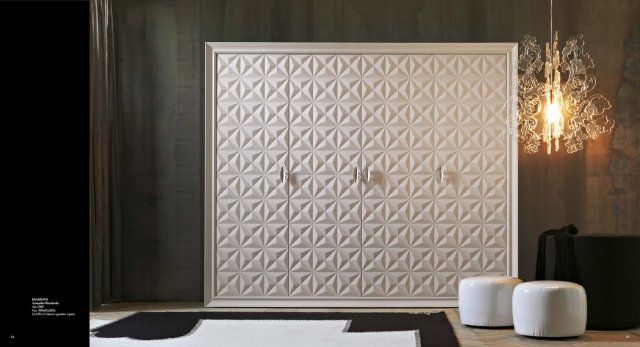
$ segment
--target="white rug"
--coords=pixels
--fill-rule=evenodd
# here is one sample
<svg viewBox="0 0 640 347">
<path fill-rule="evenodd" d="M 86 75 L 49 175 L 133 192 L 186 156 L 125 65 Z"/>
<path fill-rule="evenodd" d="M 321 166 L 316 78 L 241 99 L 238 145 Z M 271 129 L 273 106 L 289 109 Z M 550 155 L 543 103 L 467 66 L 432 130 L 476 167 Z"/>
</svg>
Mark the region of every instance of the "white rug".
<svg viewBox="0 0 640 347">
<path fill-rule="evenodd" d="M 97 347 L 171 347 L 175 346 L 188 347 L 247 347 L 251 346 L 272 347 L 325 347 L 329 346 L 350 347 L 416 347 L 419 340 L 418 331 L 368 332 L 343 332 L 348 328 L 349 321 L 339 321 L 325 320 L 319 321 L 301 320 L 297 321 L 293 320 L 201 320 L 188 335 L 176 338 L 157 340 L 138 340 L 127 338 L 100 338 L 90 335 L 90 345 Z M 90 327 L 94 328 L 111 322 L 102 320 L 90 320 Z"/>
</svg>

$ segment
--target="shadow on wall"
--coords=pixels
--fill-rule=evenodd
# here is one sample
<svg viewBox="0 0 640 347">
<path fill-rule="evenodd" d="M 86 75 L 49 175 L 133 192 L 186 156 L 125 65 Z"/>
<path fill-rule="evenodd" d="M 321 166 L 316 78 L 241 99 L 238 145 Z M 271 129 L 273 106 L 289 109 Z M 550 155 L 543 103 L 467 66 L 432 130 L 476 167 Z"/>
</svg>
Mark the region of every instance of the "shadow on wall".
<svg viewBox="0 0 640 347">
<path fill-rule="evenodd" d="M 638 211 L 640 211 L 640 82 L 640 28 L 635 28 L 625 42 L 626 59 L 623 68 L 623 81 L 617 94 L 615 115 L 616 127 L 611 145 L 612 156 L 610 166 L 610 171 L 613 176 L 614 190 L 616 194 L 613 206 L 616 219 L 615 231 L 623 233 L 640 229 L 638 221 Z"/>
</svg>

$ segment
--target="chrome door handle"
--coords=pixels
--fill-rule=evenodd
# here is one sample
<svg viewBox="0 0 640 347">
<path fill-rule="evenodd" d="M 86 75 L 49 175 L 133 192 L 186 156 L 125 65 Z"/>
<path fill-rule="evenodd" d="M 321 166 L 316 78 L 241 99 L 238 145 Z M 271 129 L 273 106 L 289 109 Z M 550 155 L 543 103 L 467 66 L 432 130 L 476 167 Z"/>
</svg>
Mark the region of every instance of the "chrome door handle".
<svg viewBox="0 0 640 347">
<path fill-rule="evenodd" d="M 367 183 L 371 182 L 372 178 L 372 171 L 370 167 L 365 167 L 367 168 L 363 169 L 363 178 L 365 183 Z"/>
<path fill-rule="evenodd" d="M 282 184 L 287 183 L 285 182 L 289 179 L 289 175 L 288 172 L 286 172 L 284 167 L 281 167 L 279 177 Z"/>
<path fill-rule="evenodd" d="M 354 183 L 359 181 L 361 180 L 361 176 L 359 172 L 357 167 L 354 167 L 354 169 L 352 175 L 353 181 Z"/>
<path fill-rule="evenodd" d="M 438 167 L 435 172 L 436 180 L 438 183 L 442 183 L 444 176 L 443 170 L 442 166 L 438 166 Z"/>
</svg>

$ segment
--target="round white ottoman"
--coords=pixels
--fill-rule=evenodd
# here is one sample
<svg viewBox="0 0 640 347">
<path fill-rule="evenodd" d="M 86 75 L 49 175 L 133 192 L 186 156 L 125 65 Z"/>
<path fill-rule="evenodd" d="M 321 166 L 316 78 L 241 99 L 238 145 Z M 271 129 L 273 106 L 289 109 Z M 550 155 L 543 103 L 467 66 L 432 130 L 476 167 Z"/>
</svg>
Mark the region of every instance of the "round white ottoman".
<svg viewBox="0 0 640 347">
<path fill-rule="evenodd" d="M 575 283 L 562 281 L 533 281 L 517 285 L 513 295 L 513 317 L 515 332 L 521 335 L 539 337 L 570 337 L 582 335 L 585 331 L 587 316 L 587 306 L 585 289 L 580 285 Z"/>
<path fill-rule="evenodd" d="M 512 294 L 515 287 L 523 281 L 515 277 L 499 276 L 478 276 L 464 279 L 460 281 L 458 295 L 459 293 L 459 311 L 462 324 L 466 325 L 496 327 L 513 325 L 512 314 Z"/>
</svg>

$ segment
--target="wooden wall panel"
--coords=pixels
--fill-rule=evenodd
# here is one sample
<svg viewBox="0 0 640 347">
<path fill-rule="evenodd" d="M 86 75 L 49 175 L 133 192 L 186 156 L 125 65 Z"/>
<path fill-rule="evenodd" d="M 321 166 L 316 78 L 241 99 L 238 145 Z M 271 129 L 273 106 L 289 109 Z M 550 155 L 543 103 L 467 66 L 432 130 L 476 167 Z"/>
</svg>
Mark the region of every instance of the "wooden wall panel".
<svg viewBox="0 0 640 347">
<path fill-rule="evenodd" d="M 122 212 L 123 296 L 124 300 L 196 300 L 201 296 L 203 259 L 202 242 L 201 136 L 199 81 L 202 73 L 200 69 L 199 0 L 185 1 L 114 1 L 118 79 L 120 123 L 120 168 Z"/>
<path fill-rule="evenodd" d="M 393 42 L 482 42 L 487 41 L 488 0 L 462 0 L 440 1 L 408 0 L 393 0 Z"/>
<path fill-rule="evenodd" d="M 114 11 L 119 74 L 122 168 L 124 256 L 124 295 L 126 300 L 202 300 L 202 138 L 204 118 L 202 68 L 204 41 L 326 41 L 373 42 L 519 42 L 525 34 L 533 34 L 544 44 L 548 36 L 548 3 L 536 0 L 150 0 L 114 0 Z M 589 143 L 586 150 L 574 155 L 541 153 L 534 155 L 519 153 L 519 190 L 520 275 L 525 279 L 532 279 L 535 271 L 536 239 L 541 231 L 573 223 L 583 232 L 640 233 L 638 133 L 637 90 L 619 93 L 624 81 L 623 66 L 639 45 L 625 53 L 625 41 L 631 37 L 632 29 L 640 27 L 640 0 L 555 0 L 554 27 L 559 30 L 561 41 L 577 33 L 585 34 L 586 48 L 596 62 L 597 90 L 615 104 L 611 114 L 620 118 L 615 134 Z"/>
<path fill-rule="evenodd" d="M 587 157 L 585 168 L 587 179 L 585 190 L 586 210 L 585 231 L 592 233 L 640 233 L 640 208 L 639 197 L 640 157 L 637 153 L 640 146 L 640 108 L 638 108 L 637 80 L 640 73 L 638 57 L 640 50 L 638 42 L 640 38 L 640 2 L 616 2 L 614 6 L 604 1 L 587 1 L 580 4 L 580 29 L 592 43 L 588 42 L 588 50 L 596 62 L 598 90 L 614 104 L 612 112 L 616 121 L 616 128 L 613 134 L 589 143 L 586 149 Z M 625 96 L 625 90 L 632 92 L 634 85 L 637 94 Z M 637 81 L 624 84 L 625 80 L 629 81 L 635 77 Z M 629 67 L 628 71 L 622 70 L 626 63 Z M 621 22 L 630 23 L 622 26 Z"/>
</svg>

